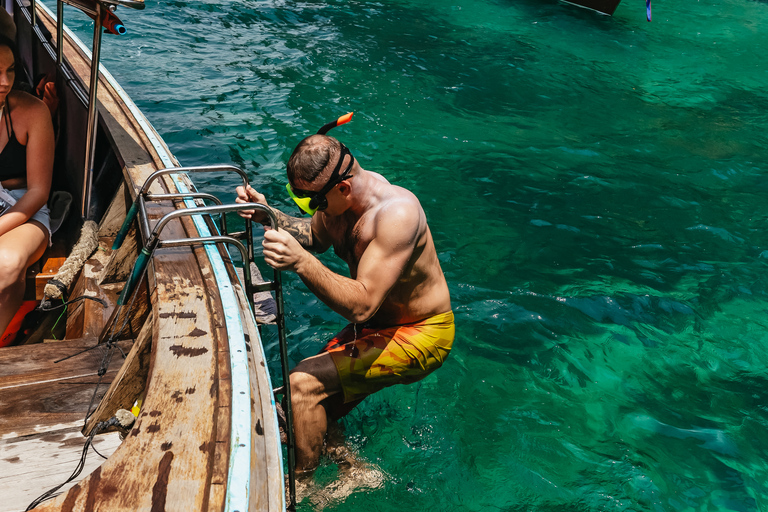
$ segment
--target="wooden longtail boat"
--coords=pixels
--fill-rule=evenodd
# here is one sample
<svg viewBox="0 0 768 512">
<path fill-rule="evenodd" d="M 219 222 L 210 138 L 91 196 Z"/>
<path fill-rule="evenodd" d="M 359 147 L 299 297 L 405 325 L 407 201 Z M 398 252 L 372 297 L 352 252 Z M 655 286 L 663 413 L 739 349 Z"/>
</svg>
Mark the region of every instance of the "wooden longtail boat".
<svg viewBox="0 0 768 512">
<path fill-rule="evenodd" d="M 621 0 L 563 0 L 564 2 L 594 10 L 603 14 L 612 15 L 618 6 Z"/>
<path fill-rule="evenodd" d="M 95 19 L 92 51 L 64 27 L 61 0 L 56 15 L 32 0 L 0 0 L 0 4 L 15 19 L 20 60 L 16 77 L 32 85 L 41 74 L 53 78 L 60 102 L 53 123 L 58 128 L 53 190 L 66 190 L 73 198 L 70 214 L 42 259 L 28 276 L 27 295 L 54 307 L 65 299 L 51 299 L 49 288 L 65 288 L 71 302 L 65 311 L 33 311 L 13 346 L 0 348 L 0 511 L 24 510 L 35 499 L 69 479 L 87 452 L 82 473 L 34 509 L 48 511 L 163 511 L 281 511 L 286 509 L 282 455 L 273 394 L 252 299 L 255 290 L 267 306 L 273 291 L 277 300 L 272 318 L 282 321 L 279 273 L 272 283 L 253 285 L 246 264 L 244 281 L 239 278 L 228 251 L 237 248 L 246 258 L 252 243 L 249 223 L 244 233 L 228 234 L 221 216 L 243 205 L 204 205 L 214 197 L 197 192 L 189 174 L 202 169 L 182 171 L 161 138 L 108 72 L 98 64 L 102 29 L 121 31 L 107 9 L 117 6 L 143 8 L 141 0 L 67 0 Z M 67 282 L 63 272 L 78 256 L 71 251 L 88 247 L 88 226 L 94 241 Z M 137 416 L 131 428 L 124 414 L 133 408 Z M 235 168 L 220 166 L 207 171 L 238 172 Z M 285 354 L 284 331 L 280 331 L 281 355 Z M 192 216 L 190 209 L 209 212 Z M 292 459 L 290 438 L 288 460 Z"/>
</svg>

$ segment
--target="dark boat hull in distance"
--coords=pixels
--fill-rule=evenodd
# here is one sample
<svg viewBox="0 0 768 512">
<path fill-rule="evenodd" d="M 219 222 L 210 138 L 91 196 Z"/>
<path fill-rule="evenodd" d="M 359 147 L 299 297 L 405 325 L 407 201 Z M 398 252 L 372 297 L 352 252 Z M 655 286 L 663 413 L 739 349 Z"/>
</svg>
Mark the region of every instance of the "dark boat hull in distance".
<svg viewBox="0 0 768 512">
<path fill-rule="evenodd" d="M 566 3 L 572 4 L 581 7 L 594 10 L 603 14 L 612 15 L 619 4 L 621 0 L 562 0 Z"/>
</svg>

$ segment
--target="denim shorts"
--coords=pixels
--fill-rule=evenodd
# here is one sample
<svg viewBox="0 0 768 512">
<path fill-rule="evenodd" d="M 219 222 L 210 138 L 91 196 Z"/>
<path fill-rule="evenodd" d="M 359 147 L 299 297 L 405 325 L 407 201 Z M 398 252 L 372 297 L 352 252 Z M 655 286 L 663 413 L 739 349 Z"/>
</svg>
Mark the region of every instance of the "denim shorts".
<svg viewBox="0 0 768 512">
<path fill-rule="evenodd" d="M 50 213 L 47 203 L 31 217 L 30 220 L 36 220 L 44 226 L 48 236 L 48 246 L 52 246 L 52 235 L 50 225 Z M 12 197 L 18 201 L 26 192 L 26 189 L 16 189 L 7 191 Z"/>
</svg>

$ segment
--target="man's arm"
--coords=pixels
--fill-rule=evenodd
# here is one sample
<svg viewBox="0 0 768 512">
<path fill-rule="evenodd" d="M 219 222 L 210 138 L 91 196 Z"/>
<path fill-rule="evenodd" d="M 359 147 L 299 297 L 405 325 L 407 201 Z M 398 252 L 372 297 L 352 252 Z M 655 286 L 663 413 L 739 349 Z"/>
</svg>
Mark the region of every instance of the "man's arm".
<svg viewBox="0 0 768 512">
<path fill-rule="evenodd" d="M 276 216 L 278 227 L 284 230 L 293 236 L 303 248 L 316 252 L 321 252 L 321 248 L 313 234 L 312 227 L 312 218 L 299 218 L 290 216 L 274 208 L 271 208 Z"/>
<path fill-rule="evenodd" d="M 417 205 L 406 202 L 399 202 L 380 212 L 375 220 L 374 237 L 365 250 L 358 263 L 356 280 L 334 273 L 308 252 L 301 250 L 298 243 L 284 232 L 269 232 L 265 234 L 264 253 L 267 263 L 278 269 L 295 271 L 313 293 L 331 308 L 351 322 L 360 323 L 367 321 L 375 314 L 401 276 L 413 254 L 419 234 L 420 211 Z"/>
<path fill-rule="evenodd" d="M 319 237 L 313 235 L 313 218 L 299 218 L 290 216 L 273 207 L 269 207 L 276 216 L 278 227 L 291 234 L 302 247 L 313 252 L 323 252 L 328 248 L 322 244 Z M 241 186 L 236 189 L 238 196 L 235 201 L 238 203 L 253 202 L 262 204 L 269 206 L 266 201 L 265 196 L 249 186 L 245 188 Z M 265 212 L 243 211 L 239 214 L 244 217 L 263 224 L 268 222 Z"/>
</svg>

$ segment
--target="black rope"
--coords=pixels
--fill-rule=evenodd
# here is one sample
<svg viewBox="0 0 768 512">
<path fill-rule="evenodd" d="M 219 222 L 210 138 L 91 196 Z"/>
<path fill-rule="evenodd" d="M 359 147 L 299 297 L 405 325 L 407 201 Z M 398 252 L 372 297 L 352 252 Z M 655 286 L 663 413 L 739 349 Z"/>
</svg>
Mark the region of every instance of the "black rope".
<svg viewBox="0 0 768 512">
<path fill-rule="evenodd" d="M 98 455 L 105 460 L 109 458 L 100 453 L 96 448 L 94 444 L 91 444 L 91 449 Z"/>
<path fill-rule="evenodd" d="M 105 309 L 108 305 L 105 300 L 99 298 L 88 296 L 81 296 L 75 298 L 56 306 L 50 306 L 51 302 L 49 298 L 42 301 L 38 307 L 39 310 L 47 312 L 56 310 L 67 306 L 78 301 L 83 300 L 91 300 L 96 302 L 102 305 Z"/>
<path fill-rule="evenodd" d="M 104 354 L 98 372 L 99 377 L 88 405 L 87 412 L 84 418 L 84 427 L 87 426 L 87 421 L 93 413 L 92 407 L 104 376 L 111 362 L 114 344 L 107 342 L 105 348 Z"/>
<path fill-rule="evenodd" d="M 84 420 L 84 426 L 87 426 L 87 421 L 94 412 L 92 409 L 95 398 L 104 376 L 108 369 L 114 348 L 117 347 L 125 359 L 126 356 L 122 350 L 117 344 L 116 335 L 124 331 L 126 325 L 130 317 L 129 314 L 133 307 L 138 294 L 138 290 L 143 282 L 147 272 L 143 272 L 137 283 L 125 313 L 122 324 L 116 332 L 113 327 L 118 323 L 114 322 L 108 339 L 104 345 L 106 349 L 98 372 L 99 378 L 91 398 Z M 122 312 L 122 304 L 119 308 L 117 320 Z"/>
</svg>

